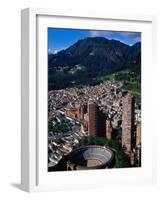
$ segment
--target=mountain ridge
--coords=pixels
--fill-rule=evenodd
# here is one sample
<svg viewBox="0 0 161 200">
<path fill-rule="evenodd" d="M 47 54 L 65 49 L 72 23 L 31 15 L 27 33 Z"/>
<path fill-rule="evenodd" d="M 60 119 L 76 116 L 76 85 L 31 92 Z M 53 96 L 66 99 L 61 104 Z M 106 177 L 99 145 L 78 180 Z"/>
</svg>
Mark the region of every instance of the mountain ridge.
<svg viewBox="0 0 161 200">
<path fill-rule="evenodd" d="M 131 46 L 123 43 L 117 40 L 110 40 L 106 38 L 102 37 L 89 37 L 84 39 L 79 40 L 75 43 L 66 49 L 58 52 L 57 54 L 48 55 L 48 61 L 49 89 L 61 89 L 61 85 L 59 88 L 60 81 L 63 81 L 62 88 L 70 86 L 72 82 L 77 85 L 78 84 L 84 84 L 89 83 L 95 79 L 99 76 L 103 76 L 109 74 L 111 74 L 123 70 L 127 69 L 134 70 L 140 73 L 141 65 L 141 42 L 138 42 Z"/>
<path fill-rule="evenodd" d="M 95 37 L 89 38 L 90 37 L 83 39 L 79 40 L 75 43 L 66 49 L 58 52 L 57 54 L 49 55 L 49 60 L 48 64 L 49 68 L 61 66 L 61 67 L 68 66 L 68 65 L 73 66 L 77 64 L 80 64 L 89 66 L 89 62 L 88 65 L 86 60 L 88 57 L 88 61 L 89 60 L 88 56 L 93 54 L 94 56 L 98 56 L 98 58 L 105 60 L 106 64 L 106 68 L 108 65 L 119 64 L 123 64 L 127 61 L 124 60 L 127 59 L 130 51 L 132 54 L 131 49 L 136 46 L 137 46 L 142 43 L 138 42 L 131 46 L 128 45 L 121 42 L 117 40 L 110 40 L 106 38 L 102 37 Z M 96 62 L 97 63 L 100 61 Z"/>
</svg>

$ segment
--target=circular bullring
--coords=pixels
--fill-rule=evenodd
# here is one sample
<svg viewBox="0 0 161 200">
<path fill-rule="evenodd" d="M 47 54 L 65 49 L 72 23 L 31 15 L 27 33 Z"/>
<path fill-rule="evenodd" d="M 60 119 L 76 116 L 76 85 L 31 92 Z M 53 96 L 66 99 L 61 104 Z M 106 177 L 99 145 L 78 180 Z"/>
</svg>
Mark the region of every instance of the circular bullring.
<svg viewBox="0 0 161 200">
<path fill-rule="evenodd" d="M 109 148 L 95 145 L 91 145 L 87 146 L 83 146 L 72 151 L 68 158 L 67 165 L 67 170 L 71 170 L 96 169 L 102 169 L 111 167 L 111 164 L 114 158 L 114 154 L 113 153 Z"/>
</svg>

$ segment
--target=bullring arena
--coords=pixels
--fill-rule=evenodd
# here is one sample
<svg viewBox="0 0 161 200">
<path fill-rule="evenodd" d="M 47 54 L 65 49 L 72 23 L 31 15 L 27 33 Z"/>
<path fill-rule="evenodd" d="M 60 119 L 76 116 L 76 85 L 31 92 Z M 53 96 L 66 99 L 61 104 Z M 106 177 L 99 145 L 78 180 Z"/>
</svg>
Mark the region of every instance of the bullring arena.
<svg viewBox="0 0 161 200">
<path fill-rule="evenodd" d="M 112 167 L 114 160 L 114 154 L 110 148 L 94 145 L 90 145 L 88 146 L 82 146 L 79 148 L 78 148 L 71 152 L 71 153 L 68 158 L 67 163 L 67 169 L 68 171 L 72 170 L 99 169 L 112 168 Z"/>
</svg>

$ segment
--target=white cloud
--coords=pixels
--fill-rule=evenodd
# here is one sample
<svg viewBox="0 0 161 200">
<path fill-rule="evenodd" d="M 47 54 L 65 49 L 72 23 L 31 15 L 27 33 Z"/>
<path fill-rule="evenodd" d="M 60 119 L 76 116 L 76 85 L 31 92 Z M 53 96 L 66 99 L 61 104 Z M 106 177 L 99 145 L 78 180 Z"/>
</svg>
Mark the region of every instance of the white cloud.
<svg viewBox="0 0 161 200">
<path fill-rule="evenodd" d="M 127 44 L 132 45 L 137 42 L 141 41 L 141 34 L 137 32 L 133 32 L 119 31 L 104 31 L 92 30 L 94 31 L 89 31 L 89 37 L 104 37 L 108 39 L 110 39 L 119 40 L 119 41 Z"/>
<path fill-rule="evenodd" d="M 58 52 L 58 50 L 53 50 L 53 54 L 59 53 Z"/>
<path fill-rule="evenodd" d="M 106 32 L 108 31 L 89 31 L 89 36 L 92 37 L 111 37 L 113 34 L 113 32 L 111 31 Z"/>
<path fill-rule="evenodd" d="M 48 52 L 50 54 L 56 54 L 61 50 L 54 49 L 50 49 L 49 47 Z"/>
</svg>

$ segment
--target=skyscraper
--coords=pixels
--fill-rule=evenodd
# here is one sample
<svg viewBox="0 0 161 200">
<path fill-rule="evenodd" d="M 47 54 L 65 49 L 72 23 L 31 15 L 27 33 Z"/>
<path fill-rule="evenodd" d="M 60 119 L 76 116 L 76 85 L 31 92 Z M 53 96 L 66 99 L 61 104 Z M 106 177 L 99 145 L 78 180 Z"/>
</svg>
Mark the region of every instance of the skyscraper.
<svg viewBox="0 0 161 200">
<path fill-rule="evenodd" d="M 98 134 L 98 116 L 99 114 L 98 105 L 94 102 L 90 100 L 88 103 L 88 134 L 92 136 L 97 136 Z"/>
<path fill-rule="evenodd" d="M 87 104 L 81 104 L 80 107 L 80 120 L 83 120 L 84 118 L 84 114 L 87 113 Z"/>
<path fill-rule="evenodd" d="M 101 137 L 105 137 L 106 135 L 106 118 L 107 118 L 105 114 L 102 110 L 99 109 L 98 114 L 98 136 Z"/>
<path fill-rule="evenodd" d="M 141 145 L 141 122 L 138 122 L 136 128 L 136 146 Z"/>
<path fill-rule="evenodd" d="M 112 137 L 112 133 L 113 129 L 111 121 L 108 119 L 106 121 L 106 137 L 109 141 Z"/>
<path fill-rule="evenodd" d="M 134 104 L 135 102 L 134 97 L 131 92 L 129 92 L 123 97 L 122 106 L 122 146 L 126 154 L 130 155 L 132 149 L 134 144 Z"/>
<path fill-rule="evenodd" d="M 135 155 L 135 166 L 140 167 L 141 165 L 141 122 L 138 122 L 136 128 L 136 140 Z"/>
</svg>

